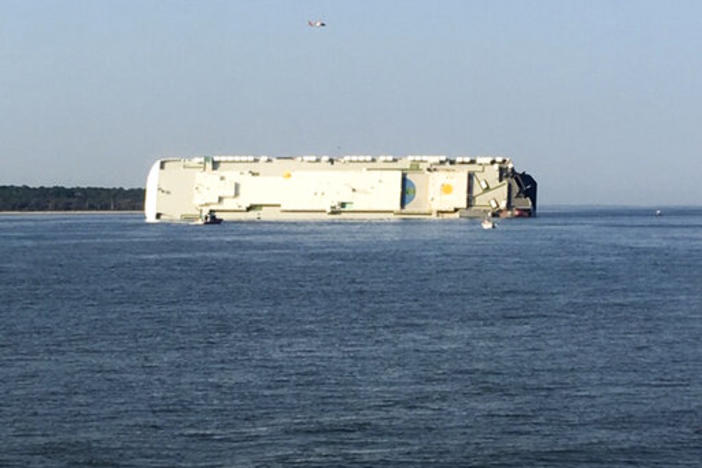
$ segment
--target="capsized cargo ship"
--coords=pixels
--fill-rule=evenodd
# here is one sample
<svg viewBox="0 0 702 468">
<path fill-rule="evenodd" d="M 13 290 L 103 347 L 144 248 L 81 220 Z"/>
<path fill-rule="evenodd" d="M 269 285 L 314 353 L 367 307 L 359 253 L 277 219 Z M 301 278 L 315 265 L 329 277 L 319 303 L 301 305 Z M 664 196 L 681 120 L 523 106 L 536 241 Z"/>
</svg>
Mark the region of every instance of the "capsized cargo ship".
<svg viewBox="0 0 702 468">
<path fill-rule="evenodd" d="M 387 156 L 349 155 L 337 158 L 325 156 L 270 157 L 266 156 L 209 156 L 189 158 L 167 158 L 156 160 L 149 173 L 146 184 L 145 217 L 148 222 L 197 222 L 214 213 L 223 220 L 262 220 L 351 218 L 404 218 L 527 217 L 536 215 L 537 183 L 529 174 L 516 172 L 511 159 L 504 157 L 454 157 L 426 155 L 414 155 L 403 157 Z"/>
</svg>

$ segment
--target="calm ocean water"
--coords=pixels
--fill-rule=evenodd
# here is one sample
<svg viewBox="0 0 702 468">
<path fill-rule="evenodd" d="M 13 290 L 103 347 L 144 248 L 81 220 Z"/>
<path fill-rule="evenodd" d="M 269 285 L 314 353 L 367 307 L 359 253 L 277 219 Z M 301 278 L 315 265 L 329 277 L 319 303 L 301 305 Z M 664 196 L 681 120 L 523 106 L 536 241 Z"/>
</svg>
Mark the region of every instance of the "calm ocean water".
<svg viewBox="0 0 702 468">
<path fill-rule="evenodd" d="M 249 466 L 700 466 L 702 458 L 702 209 L 666 209 L 664 217 L 653 217 L 653 209 L 551 209 L 535 219 L 502 221 L 495 231 L 483 231 L 476 220 L 364 222 L 230 223 L 219 226 L 148 225 L 137 215 L 0 215 L 0 466 L 230 467 Z"/>
</svg>

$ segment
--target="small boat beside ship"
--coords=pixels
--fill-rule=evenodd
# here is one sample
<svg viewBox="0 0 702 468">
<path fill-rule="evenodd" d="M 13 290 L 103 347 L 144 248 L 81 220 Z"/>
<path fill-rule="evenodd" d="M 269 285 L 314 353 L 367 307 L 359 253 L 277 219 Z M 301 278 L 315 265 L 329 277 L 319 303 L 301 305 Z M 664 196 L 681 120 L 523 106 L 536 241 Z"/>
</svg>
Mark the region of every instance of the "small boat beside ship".
<svg viewBox="0 0 702 468">
<path fill-rule="evenodd" d="M 222 223 L 222 218 L 217 217 L 214 211 L 210 211 L 199 219 L 193 222 L 192 224 L 203 225 L 213 225 Z"/>
<path fill-rule="evenodd" d="M 204 216 L 203 220 L 203 224 L 209 225 L 220 224 L 223 222 L 222 218 L 217 217 L 214 211 L 210 211 Z"/>
<path fill-rule="evenodd" d="M 481 223 L 481 227 L 484 229 L 495 229 L 497 226 L 497 224 L 491 220 L 492 219 L 486 217 Z"/>
</svg>

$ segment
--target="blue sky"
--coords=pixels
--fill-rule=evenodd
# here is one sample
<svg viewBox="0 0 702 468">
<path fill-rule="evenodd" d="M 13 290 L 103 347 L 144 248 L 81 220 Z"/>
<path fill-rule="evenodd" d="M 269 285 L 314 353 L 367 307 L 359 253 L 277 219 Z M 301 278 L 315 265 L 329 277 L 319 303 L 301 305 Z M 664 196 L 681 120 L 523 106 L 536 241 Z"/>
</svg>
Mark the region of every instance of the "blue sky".
<svg viewBox="0 0 702 468">
<path fill-rule="evenodd" d="M 586 1 L 71 1 L 0 0 L 0 184 L 54 185 L 143 186 L 149 165 L 158 157 L 215 154 L 387 154 L 506 155 L 538 179 L 542 203 L 675 204 L 700 204 L 702 197 L 702 2 Z M 308 28 L 307 19 L 325 19 L 327 28 Z"/>
</svg>

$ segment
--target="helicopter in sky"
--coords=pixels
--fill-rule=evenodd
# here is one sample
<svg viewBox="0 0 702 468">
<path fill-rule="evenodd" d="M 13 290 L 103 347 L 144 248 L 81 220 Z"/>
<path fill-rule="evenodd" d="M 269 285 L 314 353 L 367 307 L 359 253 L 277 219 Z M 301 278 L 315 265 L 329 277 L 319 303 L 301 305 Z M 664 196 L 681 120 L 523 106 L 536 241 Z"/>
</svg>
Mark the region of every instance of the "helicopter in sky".
<svg viewBox="0 0 702 468">
<path fill-rule="evenodd" d="M 320 20 L 312 21 L 314 20 L 308 20 L 308 26 L 313 27 L 325 27 L 326 25 L 326 23 Z"/>
</svg>

